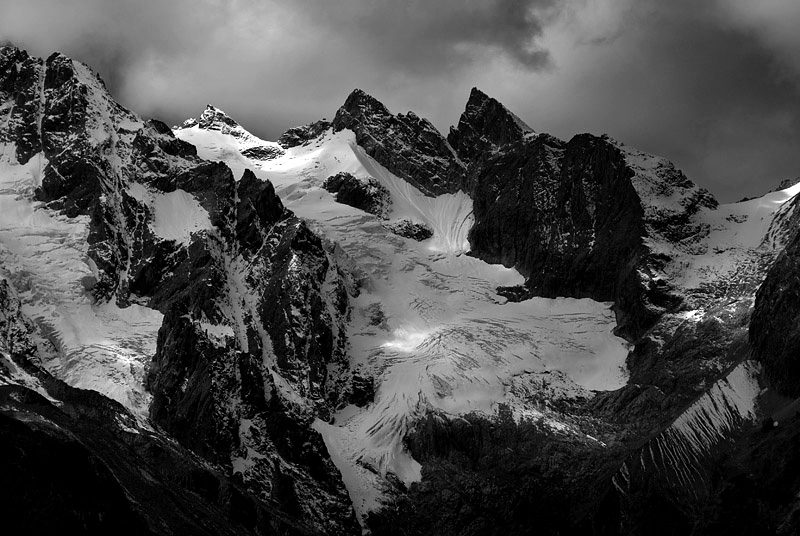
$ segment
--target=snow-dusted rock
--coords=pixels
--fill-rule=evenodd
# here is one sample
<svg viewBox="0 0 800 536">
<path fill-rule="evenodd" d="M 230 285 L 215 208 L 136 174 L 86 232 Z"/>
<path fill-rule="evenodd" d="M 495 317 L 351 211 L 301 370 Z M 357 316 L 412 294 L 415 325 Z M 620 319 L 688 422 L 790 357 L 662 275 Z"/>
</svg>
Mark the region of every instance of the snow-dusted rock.
<svg viewBox="0 0 800 536">
<path fill-rule="evenodd" d="M 425 194 L 435 195 L 466 190 L 466 170 L 445 139 L 429 121 L 413 113 L 394 115 L 381 103 L 361 90 L 356 89 L 347 98 L 344 104 L 337 112 L 331 125 L 335 133 L 347 128 L 355 133 L 357 143 L 369 155 L 395 175 L 407 181 Z"/>
<path fill-rule="evenodd" d="M 322 185 L 327 191 L 336 194 L 336 201 L 363 210 L 385 220 L 390 209 L 391 199 L 389 190 L 373 177 L 360 178 L 346 172 L 340 172 L 325 179 Z"/>
</svg>

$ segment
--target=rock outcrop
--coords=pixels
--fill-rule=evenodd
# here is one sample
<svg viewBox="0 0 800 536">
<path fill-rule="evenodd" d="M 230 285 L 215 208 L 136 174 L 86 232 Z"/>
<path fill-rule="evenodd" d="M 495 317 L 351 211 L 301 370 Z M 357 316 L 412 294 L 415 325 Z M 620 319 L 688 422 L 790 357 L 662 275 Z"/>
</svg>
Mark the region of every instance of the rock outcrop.
<svg viewBox="0 0 800 536">
<path fill-rule="evenodd" d="M 306 125 L 294 127 L 289 129 L 279 137 L 278 142 L 282 147 L 286 149 L 307 144 L 320 136 L 331 127 L 331 122 L 324 120 L 320 120 Z"/>
<path fill-rule="evenodd" d="M 345 204 L 377 216 L 382 219 L 386 219 L 390 209 L 391 199 L 389 191 L 378 181 L 371 177 L 358 177 L 346 172 L 341 172 L 326 179 L 323 184 L 323 188 L 336 195 L 337 202 Z"/>
<path fill-rule="evenodd" d="M 423 223 L 415 222 L 405 219 L 391 222 L 387 222 L 383 224 L 384 228 L 400 236 L 418 241 L 422 241 L 431 238 L 434 233 L 432 229 L 424 224 Z"/>
</svg>

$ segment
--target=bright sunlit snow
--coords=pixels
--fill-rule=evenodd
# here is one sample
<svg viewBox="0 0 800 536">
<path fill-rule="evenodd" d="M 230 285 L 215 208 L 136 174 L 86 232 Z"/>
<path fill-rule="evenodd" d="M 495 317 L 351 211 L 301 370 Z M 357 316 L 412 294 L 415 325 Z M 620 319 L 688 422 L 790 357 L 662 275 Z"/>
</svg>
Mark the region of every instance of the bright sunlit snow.
<svg viewBox="0 0 800 536">
<path fill-rule="evenodd" d="M 156 235 L 167 240 L 173 240 L 180 243 L 188 244 L 192 233 L 203 230 L 210 230 L 213 226 L 210 221 L 208 213 L 192 195 L 180 189 L 166 193 L 149 190 L 144 185 L 137 183 L 132 183 L 129 187 L 128 191 L 131 196 L 147 205 L 150 209 L 154 218 L 151 228 Z"/>
<path fill-rule="evenodd" d="M 23 312 L 37 324 L 43 344 L 44 366 L 57 377 L 76 387 L 96 390 L 120 402 L 139 415 L 146 416 L 150 396 L 143 389 L 144 368 L 155 353 L 157 334 L 163 317 L 159 312 L 136 305 L 121 310 L 113 303 L 95 304 L 85 286 L 96 277 L 96 269 L 87 255 L 88 217 L 68 218 L 43 208 L 31 198 L 47 161 L 40 155 L 35 156 L 23 167 L 16 163 L 13 146 L 3 145 L 0 151 L 0 262 L 5 277 L 14 285 L 23 303 Z"/>
</svg>

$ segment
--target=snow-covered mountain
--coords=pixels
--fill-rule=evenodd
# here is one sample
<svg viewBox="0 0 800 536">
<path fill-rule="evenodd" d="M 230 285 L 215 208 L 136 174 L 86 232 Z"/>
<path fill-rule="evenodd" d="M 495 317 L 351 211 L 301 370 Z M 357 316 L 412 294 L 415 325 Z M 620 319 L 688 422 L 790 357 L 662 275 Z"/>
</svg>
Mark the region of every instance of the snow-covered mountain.
<svg viewBox="0 0 800 536">
<path fill-rule="evenodd" d="M 25 486 L 22 467 L 42 476 L 22 495 L 8 493 L 0 502 L 33 513 L 49 479 L 68 477 L 42 463 L 60 445 L 91 464 L 74 469 L 107 492 L 76 503 L 73 483 L 56 484 L 51 516 L 16 515 L 19 526 L 48 528 L 86 518 L 85 530 L 227 534 L 400 534 L 526 533 L 677 534 L 690 525 L 711 533 L 726 524 L 738 498 L 748 494 L 760 509 L 745 528 L 770 518 L 775 532 L 796 530 L 798 480 L 778 483 L 786 493 L 778 498 L 737 477 L 741 466 L 759 468 L 769 450 L 782 448 L 800 434 L 800 424 L 764 432 L 763 419 L 791 413 L 796 395 L 795 322 L 800 302 L 781 294 L 796 278 L 796 184 L 748 201 L 723 206 L 668 162 L 608 138 L 582 134 L 567 142 L 535 131 L 497 101 L 474 88 L 458 124 L 446 138 L 414 112 L 396 115 L 363 91 L 355 90 L 330 121 L 290 129 L 276 142 L 262 140 L 214 105 L 176 128 L 140 117 L 116 103 L 90 68 L 57 53 L 43 61 L 13 47 L 0 48 L 0 327 L 0 394 L 4 448 L 37 444 L 6 458 L 16 487 Z M 771 314 L 780 313 L 783 333 L 772 328 Z M 671 515 L 675 531 L 658 522 Z"/>
</svg>

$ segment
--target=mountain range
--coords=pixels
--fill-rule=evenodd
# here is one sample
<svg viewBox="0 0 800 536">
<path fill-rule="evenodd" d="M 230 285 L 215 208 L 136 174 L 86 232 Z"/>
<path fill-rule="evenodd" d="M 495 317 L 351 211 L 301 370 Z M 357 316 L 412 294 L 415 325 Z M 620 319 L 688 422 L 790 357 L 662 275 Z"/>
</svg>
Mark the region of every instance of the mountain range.
<svg viewBox="0 0 800 536">
<path fill-rule="evenodd" d="M 415 113 L 394 114 L 372 96 L 354 89 L 332 119 L 289 129 L 276 142 L 262 140 L 214 105 L 175 127 L 139 116 L 116 102 L 92 68 L 58 53 L 41 60 L 11 45 L 0 48 L 0 454 L 3 524 L 14 531 L 64 531 L 76 534 L 273 534 L 476 535 L 797 534 L 800 530 L 800 213 L 800 179 L 786 181 L 758 198 L 722 205 L 665 159 L 638 151 L 606 136 L 580 134 L 567 141 L 536 131 L 490 96 L 474 88 L 457 125 L 445 136 Z"/>
</svg>

